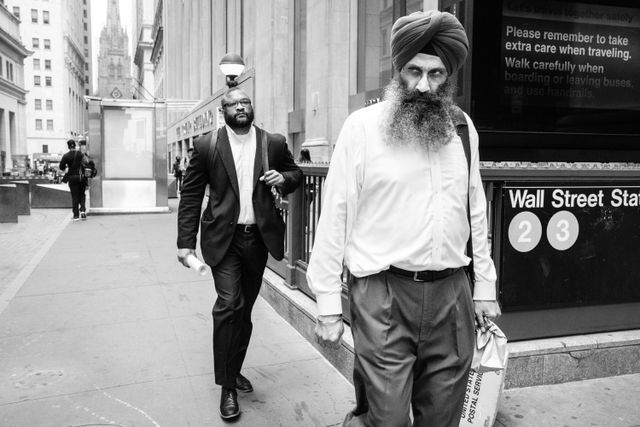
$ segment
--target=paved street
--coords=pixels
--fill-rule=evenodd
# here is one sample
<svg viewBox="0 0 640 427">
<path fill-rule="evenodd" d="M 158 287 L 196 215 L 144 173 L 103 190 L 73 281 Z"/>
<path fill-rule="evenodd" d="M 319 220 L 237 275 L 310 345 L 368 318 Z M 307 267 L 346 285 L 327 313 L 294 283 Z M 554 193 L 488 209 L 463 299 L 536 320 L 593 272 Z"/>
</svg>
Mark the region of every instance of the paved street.
<svg viewBox="0 0 640 427">
<path fill-rule="evenodd" d="M 219 389 L 213 382 L 210 345 L 211 322 L 210 311 L 215 296 L 211 280 L 181 267 L 175 260 L 175 200 L 171 200 L 172 214 L 91 216 L 88 221 L 72 223 L 67 209 L 34 209 L 31 216 L 21 216 L 19 224 L 0 224 L 0 427 L 77 426 L 222 426 L 217 412 Z M 254 382 L 255 393 L 239 396 L 242 414 L 236 426 L 338 426 L 353 403 L 353 387 L 260 297 L 254 310 L 255 330 L 244 373 Z M 640 389 L 640 374 L 555 385 L 507 390 L 501 400 L 497 426 L 625 426 L 640 426 L 640 407 L 637 396 Z"/>
</svg>

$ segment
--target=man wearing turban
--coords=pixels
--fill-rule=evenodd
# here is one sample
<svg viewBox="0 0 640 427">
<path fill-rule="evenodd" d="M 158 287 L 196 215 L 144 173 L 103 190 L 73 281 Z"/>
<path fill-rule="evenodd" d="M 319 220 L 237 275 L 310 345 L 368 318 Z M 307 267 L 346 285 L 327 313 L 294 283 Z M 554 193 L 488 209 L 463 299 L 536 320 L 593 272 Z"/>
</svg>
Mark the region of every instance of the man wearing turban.
<svg viewBox="0 0 640 427">
<path fill-rule="evenodd" d="M 479 171 L 478 135 L 469 117 L 454 104 L 455 74 L 465 61 L 469 47 L 464 28 L 454 16 L 443 11 L 417 12 L 397 20 L 391 30 L 392 60 L 396 75 L 386 89 L 384 101 L 355 112 L 348 117 L 338 137 L 325 184 L 323 205 L 307 275 L 308 283 L 316 295 L 318 313 L 316 333 L 323 345 L 337 345 L 342 334 L 341 275 L 344 263 L 355 278 L 350 288 L 351 320 L 355 351 L 354 374 L 357 407 L 346 416 L 344 426 L 410 426 L 410 407 L 415 426 L 458 426 L 473 352 L 475 327 L 488 328 L 488 320 L 500 316 L 495 290 L 496 274 L 487 239 L 486 201 Z M 470 162 L 468 166 L 461 137 L 455 131 L 458 124 L 469 126 Z M 473 288 L 467 266 L 473 260 Z M 465 251 L 468 242 L 472 243 L 472 254 Z"/>
</svg>

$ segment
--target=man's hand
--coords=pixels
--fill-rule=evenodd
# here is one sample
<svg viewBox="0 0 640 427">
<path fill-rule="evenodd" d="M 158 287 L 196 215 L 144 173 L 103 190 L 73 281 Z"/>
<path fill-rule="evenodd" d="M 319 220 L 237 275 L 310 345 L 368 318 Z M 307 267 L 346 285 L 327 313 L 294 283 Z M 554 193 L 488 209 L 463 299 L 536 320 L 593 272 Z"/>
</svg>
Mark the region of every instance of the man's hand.
<svg viewBox="0 0 640 427">
<path fill-rule="evenodd" d="M 484 332 L 489 328 L 489 324 L 485 321 L 488 319 L 494 322 L 501 314 L 501 310 L 499 305 L 497 301 L 493 300 L 489 301 L 479 300 L 474 300 L 474 307 L 476 322 L 477 326 Z"/>
<path fill-rule="evenodd" d="M 285 180 L 282 174 L 275 170 L 268 170 L 264 175 L 259 178 L 260 180 L 266 182 L 264 183 L 270 186 L 276 186 L 280 187 L 284 184 Z"/>
<path fill-rule="evenodd" d="M 322 345 L 328 345 L 329 347 L 336 348 L 339 346 L 340 339 L 344 331 L 344 327 L 341 315 L 324 315 L 318 316 L 315 331 L 318 341 Z"/>
<path fill-rule="evenodd" d="M 182 248 L 177 250 L 177 257 L 179 262 L 184 266 L 188 268 L 189 268 L 189 266 L 186 261 L 186 258 L 190 255 L 196 256 L 196 252 L 195 249 Z"/>
</svg>

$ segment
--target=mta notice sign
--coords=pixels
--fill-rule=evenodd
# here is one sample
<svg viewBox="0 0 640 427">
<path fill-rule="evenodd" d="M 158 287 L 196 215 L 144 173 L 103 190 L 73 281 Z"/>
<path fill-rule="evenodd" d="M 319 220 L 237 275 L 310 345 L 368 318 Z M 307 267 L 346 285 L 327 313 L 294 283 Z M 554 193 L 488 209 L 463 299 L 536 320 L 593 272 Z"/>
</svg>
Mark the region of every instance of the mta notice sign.
<svg viewBox="0 0 640 427">
<path fill-rule="evenodd" d="M 508 310 L 547 308 L 640 301 L 640 185 L 577 186 L 568 184 L 551 186 L 506 185 L 502 191 L 502 228 L 500 270 L 500 289 L 503 306 Z"/>
</svg>

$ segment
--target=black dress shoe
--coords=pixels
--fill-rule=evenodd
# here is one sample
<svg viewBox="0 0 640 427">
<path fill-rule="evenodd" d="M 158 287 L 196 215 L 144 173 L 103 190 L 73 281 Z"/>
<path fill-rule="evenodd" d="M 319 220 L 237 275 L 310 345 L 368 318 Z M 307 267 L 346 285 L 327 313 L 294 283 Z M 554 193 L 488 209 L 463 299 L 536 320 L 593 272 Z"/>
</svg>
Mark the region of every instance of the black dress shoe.
<svg viewBox="0 0 640 427">
<path fill-rule="evenodd" d="M 241 374 L 239 372 L 236 378 L 236 389 L 241 392 L 245 393 L 252 392 L 253 388 L 251 382 L 245 377 Z"/>
<path fill-rule="evenodd" d="M 221 391 L 220 410 L 220 417 L 226 420 L 231 419 L 237 417 L 240 413 L 239 407 L 237 399 L 237 393 L 235 389 L 227 388 L 223 387 Z"/>
</svg>

